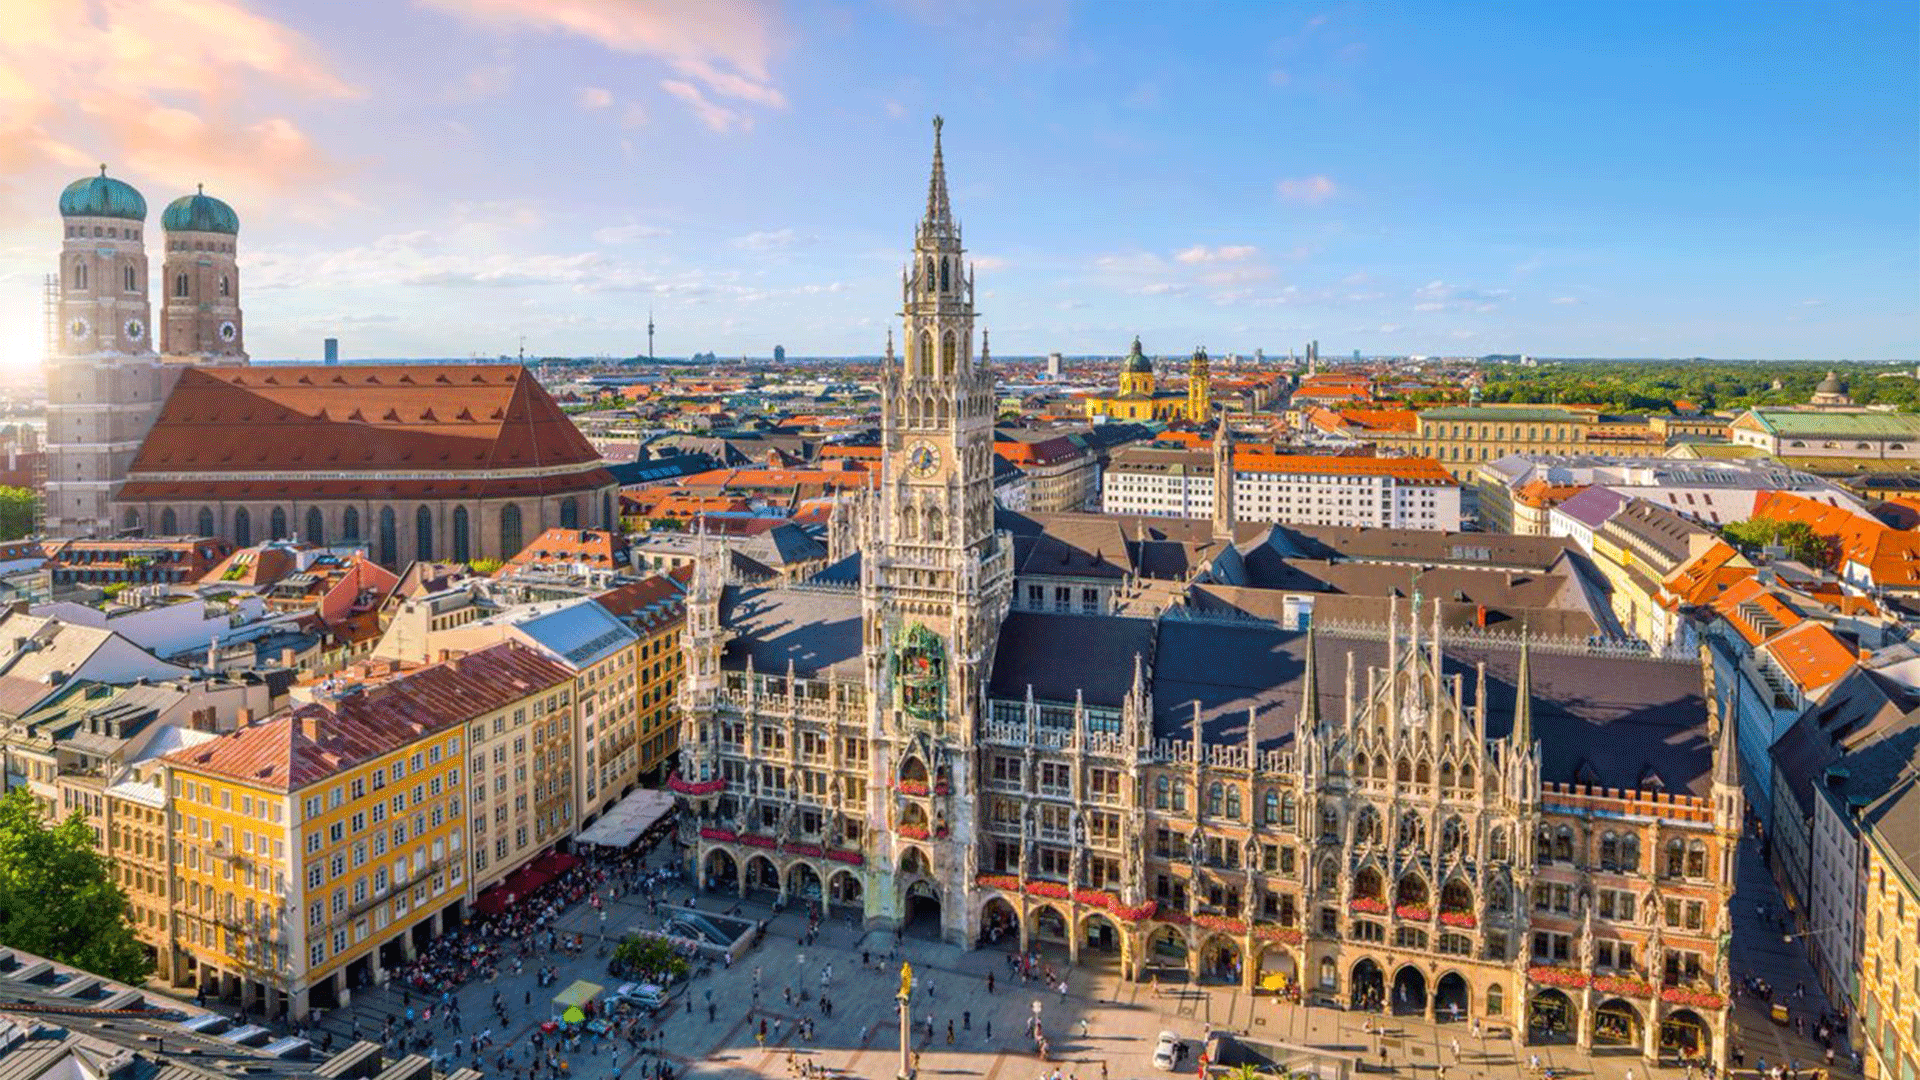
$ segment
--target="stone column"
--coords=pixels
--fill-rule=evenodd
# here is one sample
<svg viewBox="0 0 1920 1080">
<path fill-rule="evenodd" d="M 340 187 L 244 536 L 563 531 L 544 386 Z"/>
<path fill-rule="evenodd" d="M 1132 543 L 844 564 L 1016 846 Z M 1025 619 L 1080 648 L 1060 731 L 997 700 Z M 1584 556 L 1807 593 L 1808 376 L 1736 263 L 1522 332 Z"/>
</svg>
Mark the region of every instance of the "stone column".
<svg viewBox="0 0 1920 1080">
<path fill-rule="evenodd" d="M 1658 1059 L 1658 1042 L 1660 1001 L 1655 997 L 1649 1001 L 1647 1013 L 1643 1021 L 1642 1043 L 1643 1057 L 1650 1064 Z"/>
<path fill-rule="evenodd" d="M 1593 995 L 1590 985 L 1570 1000 L 1574 1007 L 1575 1015 L 1573 1019 L 1576 1044 L 1583 1052 L 1591 1052 L 1593 1045 Z"/>
<path fill-rule="evenodd" d="M 899 1024 L 899 1063 L 897 1075 L 898 1080 L 911 1080 L 914 1076 L 911 1061 L 911 1023 L 910 1000 L 907 994 L 903 993 L 897 996 Z"/>
</svg>

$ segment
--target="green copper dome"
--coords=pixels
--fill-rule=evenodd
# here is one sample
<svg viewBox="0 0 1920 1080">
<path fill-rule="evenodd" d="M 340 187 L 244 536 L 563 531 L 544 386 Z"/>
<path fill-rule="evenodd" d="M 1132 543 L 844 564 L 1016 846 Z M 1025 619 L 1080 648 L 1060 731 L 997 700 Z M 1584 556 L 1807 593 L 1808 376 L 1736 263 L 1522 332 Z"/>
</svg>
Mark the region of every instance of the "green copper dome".
<svg viewBox="0 0 1920 1080">
<path fill-rule="evenodd" d="M 108 177 L 104 164 L 99 175 L 76 180 L 63 189 L 59 199 L 60 213 L 65 216 L 105 217 L 141 221 L 145 219 L 147 210 L 145 201 L 138 191 L 125 182 Z"/>
<path fill-rule="evenodd" d="M 1151 361 L 1144 355 L 1140 340 L 1137 336 L 1133 340 L 1131 350 L 1123 364 L 1122 371 L 1129 373 L 1150 373 L 1152 369 Z"/>
<path fill-rule="evenodd" d="M 179 198 L 170 203 L 163 212 L 161 220 L 163 228 L 169 231 L 190 231 L 238 234 L 238 218 L 230 206 L 217 198 L 206 196 L 203 191 Z"/>
</svg>

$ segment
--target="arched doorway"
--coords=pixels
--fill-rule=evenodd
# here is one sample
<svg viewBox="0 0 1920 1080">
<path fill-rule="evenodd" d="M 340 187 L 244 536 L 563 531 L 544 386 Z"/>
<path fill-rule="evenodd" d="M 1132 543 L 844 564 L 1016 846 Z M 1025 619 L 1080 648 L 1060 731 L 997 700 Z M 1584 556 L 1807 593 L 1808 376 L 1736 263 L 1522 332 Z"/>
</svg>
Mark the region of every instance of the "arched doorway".
<svg viewBox="0 0 1920 1080">
<path fill-rule="evenodd" d="M 1225 936 L 1215 936 L 1202 945 L 1200 957 L 1200 972 L 1202 981 L 1210 981 L 1228 985 L 1238 985 L 1242 976 L 1242 955 L 1238 946 Z"/>
<path fill-rule="evenodd" d="M 903 932 L 917 936 L 938 939 L 942 937 L 942 906 L 934 887 L 924 879 L 917 879 L 907 884 L 903 903 L 904 917 Z"/>
<path fill-rule="evenodd" d="M 789 900 L 799 900 L 818 903 L 822 896 L 822 881 L 818 873 L 809 863 L 797 862 L 788 868 L 786 894 Z"/>
<path fill-rule="evenodd" d="M 980 924 L 980 944 L 996 945 L 1003 941 L 1018 941 L 1018 915 L 1012 904 L 1002 897 L 991 897 L 982 906 Z"/>
<path fill-rule="evenodd" d="M 1559 990 L 1550 988 L 1537 992 L 1529 1002 L 1527 1019 L 1529 1043 L 1556 1043 L 1573 1041 L 1573 1011 L 1567 995 Z"/>
<path fill-rule="evenodd" d="M 1642 1019 L 1637 1009 L 1624 999 L 1613 998 L 1603 1002 L 1596 1009 L 1594 1019 L 1593 1040 L 1596 1046 L 1617 1046 L 1638 1048 L 1642 1044 L 1644 1032 Z"/>
<path fill-rule="evenodd" d="M 915 847 L 908 847 L 902 853 L 899 864 L 900 873 L 904 876 L 923 875 L 930 875 L 930 862 L 924 852 Z"/>
<path fill-rule="evenodd" d="M 1357 962 L 1350 971 L 1350 1007 L 1357 1009 L 1378 1009 L 1384 1001 L 1384 975 L 1378 964 L 1368 957 Z"/>
<path fill-rule="evenodd" d="M 1085 916 L 1082 925 L 1082 947 L 1080 955 L 1084 962 L 1091 954 L 1096 956 L 1119 957 L 1123 952 L 1123 938 L 1120 930 L 1109 916 L 1096 912 Z"/>
<path fill-rule="evenodd" d="M 1471 1013 L 1471 992 L 1466 980 L 1457 972 L 1447 972 L 1436 981 L 1434 992 L 1435 1012 L 1437 1018 L 1444 1021 L 1457 1021 L 1466 1017 Z"/>
<path fill-rule="evenodd" d="M 1188 965 L 1188 945 L 1186 937 L 1178 928 L 1164 925 L 1154 930 L 1149 936 L 1147 944 L 1147 963 L 1170 977 L 1185 979 Z"/>
<path fill-rule="evenodd" d="M 1427 1003 L 1427 977 L 1414 965 L 1405 965 L 1396 972 L 1393 984 L 1393 1010 L 1394 1014 L 1415 1015 L 1424 1014 Z"/>
<path fill-rule="evenodd" d="M 1698 1014 L 1688 1009 L 1680 1009 L 1663 1018 L 1660 1028 L 1660 1050 L 1663 1055 L 1671 1054 L 1686 1060 L 1699 1062 L 1708 1059 L 1711 1046 L 1710 1029 Z"/>
<path fill-rule="evenodd" d="M 707 889 L 733 892 L 738 890 L 738 866 L 733 856 L 727 850 L 716 848 L 707 853 L 702 870 L 702 875 Z"/>
<path fill-rule="evenodd" d="M 1030 922 L 1029 944 L 1041 943 L 1064 946 L 1068 944 L 1068 924 L 1064 915 L 1053 906 L 1043 904 L 1029 909 Z"/>
<path fill-rule="evenodd" d="M 1293 994 L 1299 987 L 1296 962 L 1292 954 L 1286 947 L 1279 945 L 1268 945 L 1261 949 L 1258 956 L 1257 989 L 1280 994 Z"/>
<path fill-rule="evenodd" d="M 829 882 L 829 896 L 831 905 L 859 908 L 863 908 L 864 889 L 859 877 L 850 870 L 840 870 L 832 875 Z"/>
<path fill-rule="evenodd" d="M 762 855 L 754 855 L 747 860 L 745 871 L 746 875 L 745 884 L 748 889 L 762 889 L 778 893 L 780 886 L 780 878 L 777 868 L 770 858 Z"/>
</svg>

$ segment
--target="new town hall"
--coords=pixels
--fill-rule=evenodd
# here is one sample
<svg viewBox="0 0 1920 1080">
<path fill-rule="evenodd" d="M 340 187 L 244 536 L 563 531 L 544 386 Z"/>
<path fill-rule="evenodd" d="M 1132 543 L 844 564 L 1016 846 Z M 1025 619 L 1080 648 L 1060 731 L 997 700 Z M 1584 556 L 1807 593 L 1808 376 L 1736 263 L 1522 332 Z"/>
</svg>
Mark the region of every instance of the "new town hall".
<svg viewBox="0 0 1920 1080">
<path fill-rule="evenodd" d="M 1517 1027 L 1533 1038 L 1725 1061 L 1728 1024 L 1727 913 L 1742 813 L 1731 726 L 1717 723 L 1696 664 L 1650 660 L 1560 641 L 1442 632 L 1439 598 L 1394 600 L 1378 624 L 1308 631 L 1265 620 L 1202 618 L 1171 608 L 1140 618 L 1116 606 L 1017 604 L 1049 535 L 1081 516 L 997 513 L 991 495 L 994 383 L 984 332 L 975 351 L 973 281 L 949 204 L 936 119 L 932 181 L 903 282 L 904 356 L 890 348 L 883 378 L 884 482 L 835 524 L 842 559 L 812 582 L 766 586 L 723 580 L 718 557 L 699 564 L 689 600 L 682 770 L 675 778 L 693 870 L 712 888 L 774 891 L 966 946 L 1062 948 L 1074 962 L 1115 962 L 1127 978 L 1182 977 Z M 1216 509 L 1209 566 L 1221 575 L 1261 553 L 1226 498 Z"/>
</svg>

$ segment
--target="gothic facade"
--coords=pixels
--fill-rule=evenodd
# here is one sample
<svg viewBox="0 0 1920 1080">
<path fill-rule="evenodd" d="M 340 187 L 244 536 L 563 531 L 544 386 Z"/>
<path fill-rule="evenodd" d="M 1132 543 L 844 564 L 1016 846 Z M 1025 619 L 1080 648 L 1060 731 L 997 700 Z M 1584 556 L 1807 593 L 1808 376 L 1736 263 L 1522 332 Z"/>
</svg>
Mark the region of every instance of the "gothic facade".
<svg viewBox="0 0 1920 1080">
<path fill-rule="evenodd" d="M 710 889 L 779 894 L 969 947 L 1055 947 L 1073 963 L 1111 962 L 1129 979 L 1176 977 L 1513 1028 L 1530 1040 L 1616 1046 L 1651 1057 L 1678 1053 L 1725 1063 L 1728 1025 L 1727 917 L 1742 810 L 1730 725 L 1714 724 L 1697 665 L 1607 654 L 1576 643 L 1441 634 L 1440 601 L 1394 602 L 1385 624 L 1323 634 L 1247 619 L 1013 611 L 1012 539 L 990 504 L 992 380 L 984 336 L 974 357 L 972 283 L 948 200 L 937 120 L 933 176 L 904 284 L 905 355 L 887 351 L 882 484 L 835 519 L 836 563 L 810 582 L 758 585 L 727 581 L 719 550 L 698 562 L 688 598 L 681 771 L 673 777 L 692 872 Z M 1232 500 L 1221 500 L 1215 530 L 1232 546 Z"/>
</svg>

